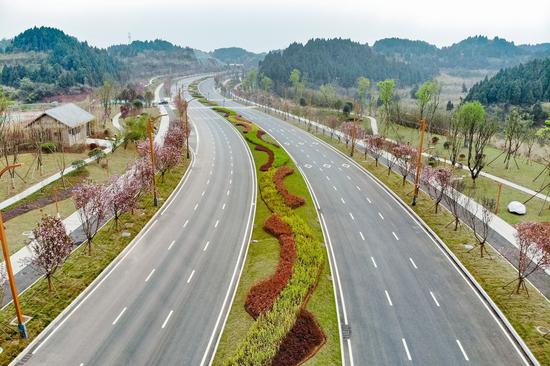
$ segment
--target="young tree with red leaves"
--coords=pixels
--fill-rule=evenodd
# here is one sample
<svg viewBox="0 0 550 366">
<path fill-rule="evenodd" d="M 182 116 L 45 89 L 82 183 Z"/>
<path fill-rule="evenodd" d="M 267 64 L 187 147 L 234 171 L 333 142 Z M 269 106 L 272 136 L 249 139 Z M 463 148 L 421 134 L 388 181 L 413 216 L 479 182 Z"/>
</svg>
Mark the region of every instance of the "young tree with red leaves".
<svg viewBox="0 0 550 366">
<path fill-rule="evenodd" d="M 375 161 L 375 165 L 378 166 L 379 157 L 380 158 L 384 151 L 384 147 L 386 143 L 385 139 L 379 135 L 367 135 L 365 138 L 366 149 L 365 150 L 365 159 L 368 151 Z"/>
<path fill-rule="evenodd" d="M 525 279 L 537 270 L 544 270 L 550 267 L 550 227 L 547 223 L 533 222 L 526 222 L 515 225 L 517 232 L 516 236 L 519 247 L 517 268 L 518 270 L 518 278 L 512 282 L 519 281 L 514 292 L 518 295 L 523 287 L 528 292 L 527 287 L 525 283 Z"/>
<path fill-rule="evenodd" d="M 174 126 L 169 129 L 165 137 L 164 142 L 164 146 L 172 146 L 178 149 L 182 149 L 184 147 L 185 143 L 186 135 L 186 131 L 180 126 Z"/>
<path fill-rule="evenodd" d="M 460 215 L 462 208 L 460 201 L 463 197 L 462 192 L 465 187 L 465 183 L 461 180 L 455 179 L 450 182 L 447 193 L 444 196 L 444 200 L 446 204 L 454 219 L 451 223 L 454 222 L 454 230 L 455 232 L 458 228 L 460 220 Z"/>
<path fill-rule="evenodd" d="M 118 229 L 118 223 L 121 214 L 132 210 L 137 207 L 137 196 L 140 190 L 139 182 L 134 175 L 128 173 L 122 176 L 112 178 L 108 190 L 108 200 L 111 207 L 110 208 L 114 216 L 115 224 L 115 228 Z"/>
<path fill-rule="evenodd" d="M 132 176 L 136 181 L 136 183 L 139 188 L 140 193 L 147 191 L 151 188 L 152 182 L 152 177 L 154 173 L 152 168 L 150 159 L 147 157 L 142 157 L 135 162 L 130 171 Z"/>
<path fill-rule="evenodd" d="M 351 141 L 351 147 L 350 156 L 353 157 L 356 141 L 358 138 L 362 138 L 363 132 L 360 126 L 356 122 L 352 121 L 342 123 L 340 127 L 345 139 L 346 143 L 346 148 Z"/>
<path fill-rule="evenodd" d="M 92 242 L 108 212 L 108 203 L 106 197 L 108 197 L 108 193 L 106 187 L 100 184 L 88 182 L 78 184 L 73 190 L 73 200 L 81 221 L 84 233 L 86 237 L 88 246 L 88 254 L 91 255 L 92 249 Z"/>
<path fill-rule="evenodd" d="M 452 178 L 452 172 L 450 169 L 442 168 L 436 169 L 430 166 L 426 166 L 424 169 L 421 177 L 428 189 L 430 193 L 435 199 L 435 213 L 438 213 L 438 208 L 440 204 L 444 197 L 447 193 L 451 184 Z"/>
<path fill-rule="evenodd" d="M 65 261 L 71 252 L 74 242 L 66 232 L 65 226 L 59 218 L 48 215 L 44 215 L 41 220 L 33 231 L 34 240 L 29 245 L 32 255 L 29 262 L 43 271 L 48 282 L 48 286 L 49 292 L 53 290 L 52 278 L 56 271 Z"/>
<path fill-rule="evenodd" d="M 409 145 L 399 144 L 392 149 L 392 153 L 397 161 L 397 167 L 399 171 L 402 176 L 402 185 L 405 186 L 407 177 L 415 170 L 417 161 L 416 157 L 417 151 Z"/>
</svg>

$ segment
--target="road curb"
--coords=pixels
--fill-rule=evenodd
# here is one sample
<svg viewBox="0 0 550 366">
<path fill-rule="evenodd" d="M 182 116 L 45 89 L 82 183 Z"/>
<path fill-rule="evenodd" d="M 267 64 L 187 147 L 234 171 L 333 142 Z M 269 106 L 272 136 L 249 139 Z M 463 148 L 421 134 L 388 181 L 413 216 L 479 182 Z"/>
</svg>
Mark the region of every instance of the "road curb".
<svg viewBox="0 0 550 366">
<path fill-rule="evenodd" d="M 183 176 L 167 198 L 147 223 L 142 228 L 139 232 L 128 244 L 101 272 L 65 309 L 60 313 L 9 363 L 9 366 L 17 366 L 24 365 L 27 360 L 31 358 L 35 347 L 39 346 L 40 342 L 52 334 L 56 327 L 63 321 L 68 318 L 69 314 L 87 298 L 90 294 L 112 271 L 120 262 L 139 242 L 148 231 L 156 222 L 158 216 L 163 212 L 164 208 L 174 197 L 179 191 L 187 179 L 192 170 L 192 166 L 195 160 L 195 154 L 193 151 L 192 160 Z"/>
</svg>

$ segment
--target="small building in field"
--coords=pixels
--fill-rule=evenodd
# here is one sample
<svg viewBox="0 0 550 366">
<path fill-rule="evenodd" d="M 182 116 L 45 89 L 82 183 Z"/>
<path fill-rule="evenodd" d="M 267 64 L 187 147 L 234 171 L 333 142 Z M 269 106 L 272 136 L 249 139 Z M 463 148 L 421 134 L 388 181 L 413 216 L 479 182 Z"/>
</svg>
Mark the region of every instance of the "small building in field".
<svg viewBox="0 0 550 366">
<path fill-rule="evenodd" d="M 72 103 L 68 103 L 45 111 L 27 124 L 27 128 L 44 131 L 52 142 L 69 146 L 86 143 L 86 139 L 91 133 L 92 123 L 96 117 L 76 105 Z"/>
</svg>

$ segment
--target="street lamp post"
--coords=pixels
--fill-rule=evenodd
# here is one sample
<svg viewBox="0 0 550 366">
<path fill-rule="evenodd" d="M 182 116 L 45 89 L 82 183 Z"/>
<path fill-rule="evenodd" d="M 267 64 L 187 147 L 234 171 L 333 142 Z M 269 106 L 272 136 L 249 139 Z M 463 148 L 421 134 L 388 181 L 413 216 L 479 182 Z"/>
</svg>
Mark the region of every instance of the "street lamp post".
<svg viewBox="0 0 550 366">
<path fill-rule="evenodd" d="M 154 206 L 158 206 L 157 190 L 156 186 L 155 171 L 155 156 L 154 151 L 153 130 L 154 122 L 165 115 L 161 115 L 153 117 L 150 116 L 148 120 L 147 130 L 148 134 L 150 151 L 151 164 L 153 173 L 152 174 L 153 198 L 153 202 Z"/>
<path fill-rule="evenodd" d="M 0 211 L 0 240 L 2 244 L 2 250 L 5 262 L 6 270 L 8 277 L 11 292 L 16 312 L 18 324 L 19 333 L 22 338 L 28 338 L 28 332 L 24 323 L 23 315 L 19 301 L 18 294 L 12 267 L 11 262 L 10 256 L 8 248 L 7 239 L 4 228 L 2 213 Z M 12 164 L 14 165 L 9 165 L 0 171 L 0 177 L 7 171 L 18 167 L 23 164 Z"/>
</svg>

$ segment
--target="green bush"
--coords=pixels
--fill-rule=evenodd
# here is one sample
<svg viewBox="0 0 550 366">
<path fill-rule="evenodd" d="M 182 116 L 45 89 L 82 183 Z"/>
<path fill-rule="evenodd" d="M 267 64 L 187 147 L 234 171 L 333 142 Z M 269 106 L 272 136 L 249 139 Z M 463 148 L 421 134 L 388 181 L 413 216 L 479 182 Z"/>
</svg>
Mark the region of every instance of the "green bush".
<svg viewBox="0 0 550 366">
<path fill-rule="evenodd" d="M 51 142 L 45 142 L 40 144 L 40 148 L 42 152 L 47 153 L 54 153 L 56 150 L 57 152 L 57 146 L 55 143 Z"/>
</svg>

